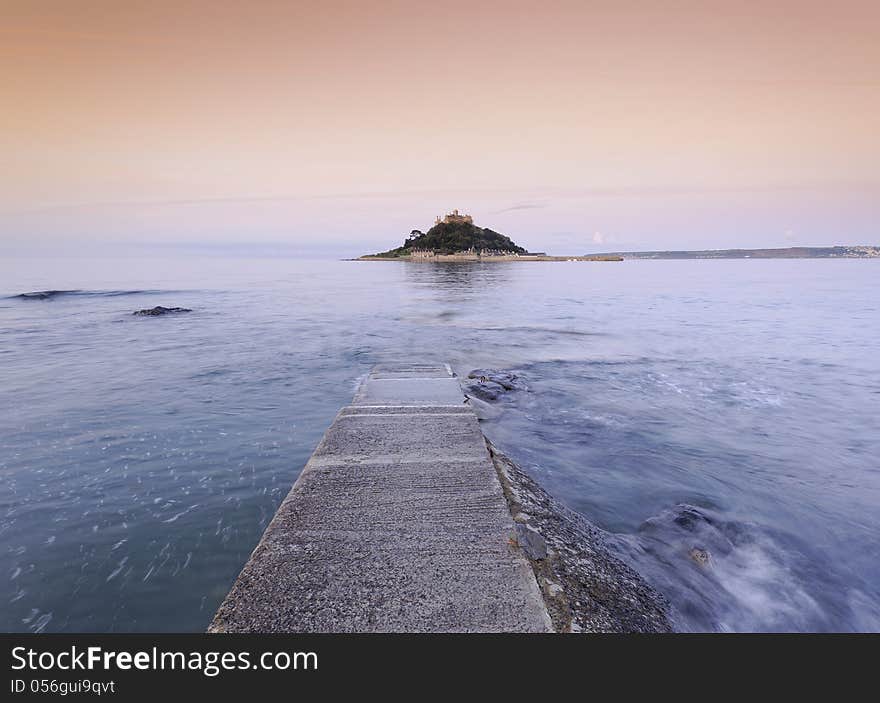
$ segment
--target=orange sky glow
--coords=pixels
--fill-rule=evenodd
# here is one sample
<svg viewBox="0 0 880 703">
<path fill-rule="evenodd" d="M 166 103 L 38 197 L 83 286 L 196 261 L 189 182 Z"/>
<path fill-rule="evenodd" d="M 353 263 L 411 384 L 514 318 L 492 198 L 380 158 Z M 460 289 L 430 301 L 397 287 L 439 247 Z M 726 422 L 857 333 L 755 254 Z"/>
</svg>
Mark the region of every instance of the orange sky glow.
<svg viewBox="0 0 880 703">
<path fill-rule="evenodd" d="M 577 252 L 613 249 L 856 243 L 879 244 L 880 186 L 880 2 L 541 2 L 167 2 L 0 0 L 0 247 L 39 241 L 275 242 L 349 250 L 391 245 L 415 227 L 426 228 L 436 214 L 457 207 L 535 249 Z"/>
</svg>

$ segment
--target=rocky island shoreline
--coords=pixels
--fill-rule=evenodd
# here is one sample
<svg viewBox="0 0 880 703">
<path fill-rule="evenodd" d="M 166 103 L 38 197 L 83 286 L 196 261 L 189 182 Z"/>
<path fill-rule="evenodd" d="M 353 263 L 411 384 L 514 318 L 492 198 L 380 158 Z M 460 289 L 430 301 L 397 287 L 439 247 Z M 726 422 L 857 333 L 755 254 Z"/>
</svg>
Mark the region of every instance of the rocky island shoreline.
<svg viewBox="0 0 880 703">
<path fill-rule="evenodd" d="M 380 253 L 364 255 L 353 260 L 362 261 L 459 262 L 464 261 L 495 262 L 524 261 L 623 261 L 619 255 L 550 256 L 543 252 L 530 252 L 505 235 L 490 229 L 476 226 L 471 216 L 455 210 L 442 218 L 438 216 L 433 226 L 426 232 L 413 229 L 401 246 Z"/>
</svg>

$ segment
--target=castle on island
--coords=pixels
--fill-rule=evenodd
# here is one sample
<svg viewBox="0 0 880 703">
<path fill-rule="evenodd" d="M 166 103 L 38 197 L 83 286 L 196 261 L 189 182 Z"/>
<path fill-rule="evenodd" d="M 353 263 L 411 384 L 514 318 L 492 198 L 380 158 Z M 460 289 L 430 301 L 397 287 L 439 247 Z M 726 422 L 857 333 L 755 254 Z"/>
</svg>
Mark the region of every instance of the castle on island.
<svg viewBox="0 0 880 703">
<path fill-rule="evenodd" d="M 454 209 L 453 212 L 448 214 L 444 217 L 437 216 L 434 225 L 445 224 L 473 224 L 473 218 L 469 215 L 459 213 L 458 209 Z"/>
<path fill-rule="evenodd" d="M 576 256 L 549 256 L 543 252 L 530 252 L 501 233 L 474 225 L 472 216 L 456 209 L 443 216 L 437 216 L 431 229 L 426 232 L 414 229 L 406 238 L 403 245 L 378 254 L 364 255 L 358 260 L 395 261 L 447 262 L 472 261 L 547 261 L 624 260 L 618 255 Z"/>
</svg>

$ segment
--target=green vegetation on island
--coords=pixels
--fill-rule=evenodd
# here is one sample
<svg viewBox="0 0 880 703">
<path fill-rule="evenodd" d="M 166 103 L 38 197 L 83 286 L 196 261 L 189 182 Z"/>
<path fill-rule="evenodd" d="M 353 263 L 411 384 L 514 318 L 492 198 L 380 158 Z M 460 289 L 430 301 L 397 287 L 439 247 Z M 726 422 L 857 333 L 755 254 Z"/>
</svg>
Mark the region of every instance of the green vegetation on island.
<svg viewBox="0 0 880 703">
<path fill-rule="evenodd" d="M 526 249 L 518 245 L 508 237 L 491 229 L 475 226 L 470 216 L 459 214 L 457 210 L 441 219 L 438 217 L 434 225 L 426 233 L 414 229 L 400 247 L 368 256 L 379 258 L 395 258 L 411 256 L 417 252 L 431 252 L 438 255 L 450 255 L 466 252 L 485 252 L 495 254 L 526 254 Z"/>
</svg>

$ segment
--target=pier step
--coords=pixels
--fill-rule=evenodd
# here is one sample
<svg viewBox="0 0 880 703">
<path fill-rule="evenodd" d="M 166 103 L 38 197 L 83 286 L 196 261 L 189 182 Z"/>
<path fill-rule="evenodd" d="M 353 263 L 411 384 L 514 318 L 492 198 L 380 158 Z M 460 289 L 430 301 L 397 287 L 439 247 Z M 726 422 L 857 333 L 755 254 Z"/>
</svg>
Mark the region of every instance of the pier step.
<svg viewBox="0 0 880 703">
<path fill-rule="evenodd" d="M 340 410 L 214 617 L 209 632 L 356 632 L 553 631 L 533 572 L 515 541 L 515 528 L 476 418 L 464 401 L 460 385 L 446 364 L 378 365 L 361 385 L 351 405 Z"/>
</svg>

